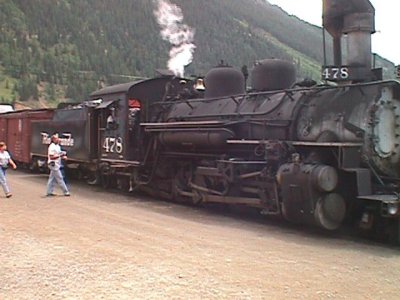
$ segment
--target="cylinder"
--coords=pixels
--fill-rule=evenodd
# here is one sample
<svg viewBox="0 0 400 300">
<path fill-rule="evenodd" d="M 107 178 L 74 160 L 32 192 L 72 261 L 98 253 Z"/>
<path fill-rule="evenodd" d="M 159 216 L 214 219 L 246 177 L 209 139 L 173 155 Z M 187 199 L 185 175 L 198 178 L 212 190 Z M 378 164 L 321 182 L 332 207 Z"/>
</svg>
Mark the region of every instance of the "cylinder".
<svg viewBox="0 0 400 300">
<path fill-rule="evenodd" d="M 323 228 L 329 230 L 335 230 L 339 228 L 343 221 L 345 217 L 346 213 L 346 205 L 345 201 L 342 196 L 336 193 L 330 193 L 323 196 L 318 200 L 314 213 L 315 220 L 318 225 Z"/>
<path fill-rule="evenodd" d="M 320 191 L 325 192 L 330 192 L 334 190 L 337 186 L 338 182 L 338 176 L 336 171 L 334 167 L 328 166 L 319 166 L 315 167 L 312 173 L 313 179 L 313 181 L 315 185 Z"/>
</svg>

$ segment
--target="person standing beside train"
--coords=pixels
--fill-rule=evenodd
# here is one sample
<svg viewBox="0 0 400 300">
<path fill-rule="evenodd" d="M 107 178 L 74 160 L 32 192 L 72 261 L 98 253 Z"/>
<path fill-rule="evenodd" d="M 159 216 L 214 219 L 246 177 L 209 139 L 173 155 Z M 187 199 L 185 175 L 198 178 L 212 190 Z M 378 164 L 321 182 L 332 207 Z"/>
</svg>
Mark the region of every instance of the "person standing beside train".
<svg viewBox="0 0 400 300">
<path fill-rule="evenodd" d="M 50 173 L 47 185 L 47 192 L 46 196 L 54 196 L 54 191 L 55 185 L 57 182 L 63 192 L 64 196 L 70 196 L 70 193 L 66 185 L 64 180 L 60 169 L 62 163 L 62 159 L 67 160 L 66 152 L 62 151 L 59 142 L 59 136 L 55 133 L 51 138 L 51 142 L 48 148 L 48 166 L 50 170 Z"/>
<path fill-rule="evenodd" d="M 15 163 L 11 158 L 9 153 L 6 149 L 8 148 L 4 142 L 0 142 L 0 183 L 2 187 L 7 198 L 10 198 L 12 195 L 8 186 L 6 179 L 6 170 L 10 164 L 13 169 L 14 169 L 18 168 L 17 167 Z"/>
</svg>

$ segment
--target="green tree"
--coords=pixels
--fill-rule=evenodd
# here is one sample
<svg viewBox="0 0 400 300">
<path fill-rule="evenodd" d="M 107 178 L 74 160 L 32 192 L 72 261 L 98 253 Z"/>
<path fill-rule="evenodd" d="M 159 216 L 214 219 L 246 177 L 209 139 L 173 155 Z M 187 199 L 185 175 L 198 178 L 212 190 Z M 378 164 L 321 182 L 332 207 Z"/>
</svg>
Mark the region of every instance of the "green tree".
<svg viewBox="0 0 400 300">
<path fill-rule="evenodd" d="M 38 99 L 38 91 L 36 83 L 33 79 L 27 76 L 20 80 L 17 88 L 18 88 L 17 92 L 18 92 L 21 101 L 26 101 L 29 99 Z"/>
<path fill-rule="evenodd" d="M 52 101 L 56 100 L 56 91 L 55 87 L 53 83 L 49 83 L 46 87 L 45 91 L 46 91 L 47 96 L 50 101 Z"/>
</svg>

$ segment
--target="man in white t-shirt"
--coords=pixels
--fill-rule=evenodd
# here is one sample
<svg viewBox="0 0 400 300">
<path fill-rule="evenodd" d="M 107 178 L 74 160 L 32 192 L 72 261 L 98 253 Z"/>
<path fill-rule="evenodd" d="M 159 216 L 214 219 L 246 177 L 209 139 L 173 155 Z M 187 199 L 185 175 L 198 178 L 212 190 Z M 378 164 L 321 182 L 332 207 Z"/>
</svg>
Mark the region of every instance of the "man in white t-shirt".
<svg viewBox="0 0 400 300">
<path fill-rule="evenodd" d="M 60 169 L 61 165 L 61 159 L 67 159 L 66 152 L 62 151 L 59 142 L 59 138 L 57 134 L 56 134 L 51 137 L 51 143 L 48 148 L 48 166 L 50 170 L 50 173 L 47 185 L 47 192 L 46 196 L 54 196 L 54 191 L 55 185 L 57 182 L 63 192 L 64 196 L 70 196 L 70 193 L 65 183 Z"/>
<path fill-rule="evenodd" d="M 6 170 L 8 167 L 8 165 L 11 165 L 13 169 L 16 169 L 16 165 L 12 159 L 11 158 L 9 153 L 8 153 L 6 144 L 4 142 L 0 142 L 0 183 L 7 198 L 10 198 L 12 195 L 8 186 L 6 178 Z"/>
</svg>

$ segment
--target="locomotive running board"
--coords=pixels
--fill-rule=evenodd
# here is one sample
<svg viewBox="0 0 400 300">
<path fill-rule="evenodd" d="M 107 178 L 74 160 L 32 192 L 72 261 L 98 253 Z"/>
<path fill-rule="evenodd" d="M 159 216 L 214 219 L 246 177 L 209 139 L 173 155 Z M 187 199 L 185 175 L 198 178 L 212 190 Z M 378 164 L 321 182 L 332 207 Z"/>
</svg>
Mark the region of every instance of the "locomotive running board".
<svg viewBox="0 0 400 300">
<path fill-rule="evenodd" d="M 291 141 L 280 141 L 295 146 L 307 146 L 328 147 L 360 147 L 364 145 L 361 143 L 352 143 L 330 142 L 313 142 Z M 275 140 L 228 140 L 227 143 L 230 144 L 240 144 L 247 145 L 245 144 L 251 145 L 266 144 L 271 142 Z"/>
<path fill-rule="evenodd" d="M 142 164 L 141 162 L 137 161 L 118 160 L 114 159 L 106 159 L 102 158 L 101 160 L 100 158 L 100 162 L 107 162 L 112 164 L 116 164 L 117 166 L 118 167 L 122 167 L 122 165 L 137 166 L 141 166 Z"/>
<path fill-rule="evenodd" d="M 188 127 L 186 128 L 201 126 L 211 126 L 209 127 L 215 126 L 219 126 L 227 124 L 226 122 L 220 121 L 200 121 L 196 122 L 173 122 L 153 123 L 141 123 L 140 126 L 145 127 L 146 130 L 162 129 L 169 128 L 177 128 Z"/>
<path fill-rule="evenodd" d="M 248 205 L 254 207 L 265 208 L 265 204 L 259 199 L 255 198 L 241 197 L 221 196 L 215 195 L 211 195 L 207 194 L 203 200 L 203 203 L 216 203 L 235 204 Z"/>
<path fill-rule="evenodd" d="M 370 195 L 360 196 L 356 198 L 363 200 L 368 200 L 377 201 L 389 204 L 393 204 L 400 203 L 400 200 L 398 196 L 390 194 L 386 194 L 380 195 L 374 194 L 376 195 Z"/>
</svg>

